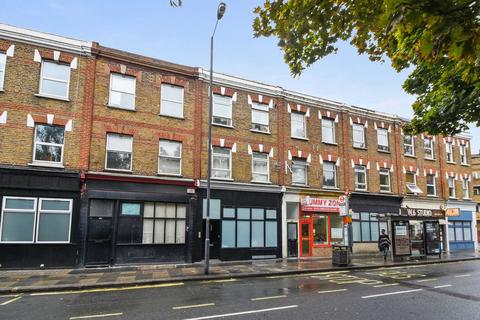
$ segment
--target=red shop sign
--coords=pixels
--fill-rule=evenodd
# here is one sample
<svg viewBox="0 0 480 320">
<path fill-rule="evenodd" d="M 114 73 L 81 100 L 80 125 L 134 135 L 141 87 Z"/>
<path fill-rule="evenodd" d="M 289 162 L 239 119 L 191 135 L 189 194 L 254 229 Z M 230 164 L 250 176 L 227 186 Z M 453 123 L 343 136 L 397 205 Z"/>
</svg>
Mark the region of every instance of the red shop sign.
<svg viewBox="0 0 480 320">
<path fill-rule="evenodd" d="M 301 207 L 302 211 L 310 211 L 333 212 L 339 212 L 339 200 L 334 198 L 335 199 L 329 198 L 315 198 L 306 196 L 301 199 Z"/>
</svg>

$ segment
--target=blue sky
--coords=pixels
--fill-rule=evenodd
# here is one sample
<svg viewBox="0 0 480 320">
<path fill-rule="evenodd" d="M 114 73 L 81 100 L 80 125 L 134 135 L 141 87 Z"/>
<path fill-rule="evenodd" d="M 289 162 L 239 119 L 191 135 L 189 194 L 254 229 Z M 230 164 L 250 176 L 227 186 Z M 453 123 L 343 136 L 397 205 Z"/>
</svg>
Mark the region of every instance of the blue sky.
<svg viewBox="0 0 480 320">
<path fill-rule="evenodd" d="M 83 1 L 53 0 L 2 0 L 2 9 L 0 13 L 0 22 L 85 40 L 96 41 L 103 45 L 191 66 L 209 67 L 209 39 L 215 23 L 218 0 L 183 0 L 183 8 L 171 8 L 168 0 L 144 0 L 136 2 L 121 0 Z M 388 63 L 383 64 L 370 62 L 366 56 L 359 56 L 354 49 L 347 44 L 339 44 L 340 52 L 316 63 L 297 78 L 292 77 L 274 38 L 253 38 L 252 25 L 254 7 L 261 4 L 262 0 L 224 0 L 227 4 L 227 11 L 217 30 L 215 41 L 215 71 L 284 87 L 288 89 L 406 117 L 411 117 L 412 113 L 410 105 L 414 99 L 400 88 L 408 73 L 396 73 Z M 480 128 L 472 128 L 471 133 L 474 137 L 472 152 L 480 150 Z"/>
</svg>

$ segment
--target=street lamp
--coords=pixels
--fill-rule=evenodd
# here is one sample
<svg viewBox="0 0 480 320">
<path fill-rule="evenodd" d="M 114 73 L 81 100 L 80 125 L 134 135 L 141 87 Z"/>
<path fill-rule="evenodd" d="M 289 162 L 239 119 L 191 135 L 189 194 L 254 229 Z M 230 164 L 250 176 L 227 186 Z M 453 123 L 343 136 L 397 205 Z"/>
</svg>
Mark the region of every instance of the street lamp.
<svg viewBox="0 0 480 320">
<path fill-rule="evenodd" d="M 214 30 L 211 37 L 210 56 L 210 74 L 209 97 L 209 106 L 208 129 L 208 166 L 207 189 L 206 219 L 205 242 L 205 274 L 209 274 L 210 250 L 210 212 L 211 184 L 211 174 L 212 132 L 211 134 L 212 128 L 211 121 L 212 123 L 213 103 L 213 49 L 214 37 L 215 33 L 218 23 L 224 15 L 226 8 L 226 4 L 222 2 L 218 5 L 217 14 L 217 18 Z"/>
</svg>

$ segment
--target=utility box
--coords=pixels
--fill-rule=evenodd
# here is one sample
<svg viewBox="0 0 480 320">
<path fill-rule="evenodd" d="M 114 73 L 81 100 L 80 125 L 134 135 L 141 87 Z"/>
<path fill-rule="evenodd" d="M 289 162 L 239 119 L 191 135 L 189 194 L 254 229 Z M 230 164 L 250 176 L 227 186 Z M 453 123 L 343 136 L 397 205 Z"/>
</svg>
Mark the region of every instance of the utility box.
<svg viewBox="0 0 480 320">
<path fill-rule="evenodd" d="M 335 266 L 348 266 L 351 262 L 351 257 L 350 250 L 349 246 L 341 245 L 332 245 L 332 265 Z"/>
</svg>

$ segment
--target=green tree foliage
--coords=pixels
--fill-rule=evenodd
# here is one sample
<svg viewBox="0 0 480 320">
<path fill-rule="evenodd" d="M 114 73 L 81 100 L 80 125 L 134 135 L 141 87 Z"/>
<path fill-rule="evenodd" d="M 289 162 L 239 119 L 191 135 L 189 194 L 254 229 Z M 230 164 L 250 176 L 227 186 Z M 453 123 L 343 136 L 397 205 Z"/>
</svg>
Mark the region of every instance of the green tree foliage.
<svg viewBox="0 0 480 320">
<path fill-rule="evenodd" d="M 417 133 L 421 132 L 455 134 L 467 129 L 467 124 L 473 122 L 480 126 L 480 20 L 479 1 L 452 0 L 271 0 L 266 0 L 263 5 L 255 9 L 256 16 L 253 26 L 255 36 L 276 36 L 293 75 L 297 76 L 306 68 L 318 60 L 339 50 L 335 44 L 339 41 L 348 41 L 357 48 L 359 53 L 368 55 L 371 61 L 383 61 L 388 57 L 394 69 L 400 71 L 409 68 L 413 70 L 403 85 L 406 92 L 416 95 L 416 100 L 413 105 L 414 117 L 406 130 Z"/>
</svg>

